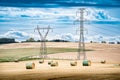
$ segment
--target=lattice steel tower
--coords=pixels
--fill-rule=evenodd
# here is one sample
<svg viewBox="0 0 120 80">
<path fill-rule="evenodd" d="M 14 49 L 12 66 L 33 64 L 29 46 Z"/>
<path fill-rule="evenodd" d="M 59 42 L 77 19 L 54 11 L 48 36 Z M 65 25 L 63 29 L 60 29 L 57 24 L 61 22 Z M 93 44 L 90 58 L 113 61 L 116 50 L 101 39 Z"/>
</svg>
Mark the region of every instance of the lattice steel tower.
<svg viewBox="0 0 120 80">
<path fill-rule="evenodd" d="M 87 57 L 85 52 L 85 48 L 84 35 L 84 12 L 85 8 L 80 8 L 77 12 L 76 14 L 79 15 L 79 20 L 78 18 L 80 25 L 79 23 L 79 28 L 80 28 L 79 32 L 80 36 L 79 34 L 79 39 L 78 52 L 77 59 L 79 60 L 83 59 L 81 60 L 86 60 Z"/>
<path fill-rule="evenodd" d="M 48 34 L 48 31 L 49 33 L 50 29 L 53 29 L 49 27 L 51 26 L 45 27 L 47 28 L 43 27 L 42 28 L 38 26 L 36 26 L 38 27 L 34 29 L 37 30 L 39 34 L 41 41 L 40 52 L 39 57 L 45 59 L 43 58 L 47 58 L 47 51 L 46 42 L 46 38 Z M 42 31 L 46 34 L 42 34 L 41 32 Z M 46 32 L 45 33 L 45 31 L 46 31 Z"/>
</svg>

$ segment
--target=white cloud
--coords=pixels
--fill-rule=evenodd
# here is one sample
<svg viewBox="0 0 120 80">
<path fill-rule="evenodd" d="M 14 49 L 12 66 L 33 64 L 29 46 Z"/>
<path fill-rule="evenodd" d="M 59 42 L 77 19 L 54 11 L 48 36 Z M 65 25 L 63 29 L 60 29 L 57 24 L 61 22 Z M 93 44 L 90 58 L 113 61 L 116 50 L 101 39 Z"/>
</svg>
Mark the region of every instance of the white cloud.
<svg viewBox="0 0 120 80">
<path fill-rule="evenodd" d="M 92 36 L 86 36 L 85 38 L 87 42 L 92 41 L 100 42 L 103 41 L 107 41 L 107 42 L 111 41 L 115 42 L 120 41 L 120 36 L 108 36 L 98 35 L 94 35 Z"/>
<path fill-rule="evenodd" d="M 109 15 L 109 13 L 104 9 L 90 8 L 86 8 L 85 12 L 84 13 L 84 18 L 89 21 L 115 21 L 120 20 Z"/>
<path fill-rule="evenodd" d="M 7 14 L 8 16 L 13 17 L 20 17 L 22 15 L 27 15 L 31 17 L 35 17 L 48 18 L 53 18 L 61 16 L 64 16 L 73 15 L 73 13 L 68 13 L 71 11 L 69 9 L 65 9 L 61 8 L 57 9 L 58 8 L 16 8 L 4 7 L 0 7 L 0 9 L 2 9 L 0 14 L 5 15 Z"/>
<path fill-rule="evenodd" d="M 0 35 L 0 37 L 9 38 L 14 38 L 18 41 L 23 41 L 31 37 L 32 37 L 36 40 L 40 39 L 39 35 L 37 34 L 39 33 L 30 33 L 30 34 L 25 32 L 12 29 L 12 30 L 9 31 L 4 34 Z M 108 36 L 98 35 L 94 35 L 92 36 L 85 36 L 85 41 L 87 42 L 94 41 L 98 42 L 105 41 L 109 41 L 107 42 L 111 41 L 115 41 L 113 42 L 120 41 L 120 36 Z M 60 39 L 70 41 L 79 41 L 79 35 L 75 35 L 71 33 L 65 33 L 61 34 L 57 34 L 49 35 L 47 37 L 48 40 L 56 39 Z"/>
<path fill-rule="evenodd" d="M 61 19 L 59 18 L 67 16 L 69 17 L 68 20 L 70 19 L 71 20 L 75 20 L 76 15 L 75 15 L 77 10 L 79 9 L 75 8 L 66 8 L 68 9 L 64 8 L 21 8 L 5 7 L 0 7 L 0 9 L 2 9 L 0 13 L 0 15 L 4 15 L 3 16 L 9 19 L 9 18 L 11 19 L 12 17 L 12 19 L 16 18 L 20 18 L 23 16 L 21 15 L 27 16 L 31 19 L 37 18 L 38 19 L 44 20 L 44 19 L 53 21 L 54 20 L 55 22 L 55 19 Z M 103 9 L 91 8 L 86 8 L 85 14 L 84 14 L 85 16 L 84 17 L 88 20 L 97 20 L 97 21 L 101 20 L 105 20 L 110 21 L 108 20 L 112 21 L 117 20 L 119 19 L 110 16 L 108 12 L 104 9 L 103 11 Z"/>
<path fill-rule="evenodd" d="M 30 37 L 30 34 L 27 33 L 22 31 L 18 31 L 13 29 L 14 30 L 11 30 L 7 32 L 4 34 L 0 35 L 0 37 L 9 38 L 14 38 L 18 41 L 24 40 Z"/>
<path fill-rule="evenodd" d="M 65 34 L 63 34 L 61 35 L 61 39 L 71 41 L 75 41 L 75 36 L 73 34 L 69 33 Z"/>
<path fill-rule="evenodd" d="M 106 41 L 109 42 L 109 41 L 117 42 L 117 41 L 120 41 L 120 36 L 103 36 L 103 35 L 92 35 L 92 36 L 89 36 L 87 35 L 85 36 L 85 42 L 95 41 L 96 42 Z M 79 35 L 75 35 L 70 33 L 66 33 L 66 34 L 64 33 L 64 34 L 57 34 L 57 35 L 54 35 L 54 37 L 52 37 L 51 39 L 62 39 L 62 40 L 68 40 L 68 41 L 79 41 Z M 50 39 L 50 38 L 49 39 Z"/>
<path fill-rule="evenodd" d="M 10 19 L 8 20 L 12 21 L 12 18 L 14 22 L 11 22 L 11 24 L 8 22 L 4 23 L 6 22 L 1 22 L 1 24 L 9 24 L 11 27 L 13 23 L 14 25 L 12 26 L 19 26 L 19 27 L 24 24 L 25 25 L 25 24 L 29 24 L 31 26 L 35 26 L 36 24 L 40 24 L 40 26 L 45 26 L 43 25 L 52 24 L 53 22 L 54 28 L 57 27 L 61 27 L 65 29 L 65 30 L 61 31 L 63 32 L 63 34 L 54 35 L 56 34 L 52 35 L 54 36 L 48 35 L 48 39 L 61 39 L 73 41 L 77 41 L 79 40 L 79 36 L 78 35 L 74 35 L 71 33 L 67 33 L 66 29 L 63 27 L 71 27 L 72 21 L 74 21 L 75 20 L 76 12 L 78 9 L 79 8 L 21 8 L 5 7 L 0 7 L 1 11 L 0 10 L 0 15 L 4 17 L 0 17 L 0 19 L 6 19 L 4 20 Z M 85 16 L 84 16 L 89 22 L 89 20 L 92 21 L 92 20 L 95 21 L 115 21 L 119 20 L 109 15 L 109 11 L 108 13 L 105 9 L 91 8 L 86 8 L 87 13 L 88 11 L 88 16 L 85 11 Z M 35 39 L 39 39 L 39 35 L 30 34 L 26 32 L 13 30 L 11 31 L 10 31 L 2 35 L 0 35 L 2 37 L 11 37 L 19 39 L 19 38 L 23 38 L 25 39 L 31 37 L 35 37 Z M 85 37 L 85 40 L 89 41 L 90 40 L 94 40 L 99 41 L 103 39 L 108 40 L 116 40 L 119 38 L 115 38 L 118 36 L 112 37 L 107 37 L 109 36 L 104 37 L 103 35 L 96 35 L 94 36 L 89 36 Z M 64 25 L 68 22 L 71 21 L 70 24 Z M 17 21 L 17 19 L 21 19 L 21 18 L 25 20 L 21 20 Z M 36 19 L 36 21 L 32 21 L 31 19 Z M 21 17 L 23 16 L 29 16 L 27 17 Z M 18 23 L 18 25 L 17 24 L 14 23 Z M 22 26 L 25 27 L 26 27 L 26 26 Z M 60 30 L 58 30 L 59 31 L 60 33 Z M 88 28 L 90 28 L 89 26 Z M 92 28 L 94 28 L 93 26 Z M 39 20 L 40 19 L 42 20 Z M 50 23 L 47 23 L 48 22 Z M 50 36 L 52 37 L 49 37 Z"/>
</svg>

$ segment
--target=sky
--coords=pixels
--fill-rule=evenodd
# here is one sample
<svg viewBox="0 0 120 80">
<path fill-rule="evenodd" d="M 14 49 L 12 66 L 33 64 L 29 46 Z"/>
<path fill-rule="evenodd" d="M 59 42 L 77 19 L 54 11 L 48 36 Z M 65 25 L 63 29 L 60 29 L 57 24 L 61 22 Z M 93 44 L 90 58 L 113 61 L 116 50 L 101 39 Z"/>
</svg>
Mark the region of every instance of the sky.
<svg viewBox="0 0 120 80">
<path fill-rule="evenodd" d="M 78 41 L 79 39 L 79 23 L 78 21 L 80 16 L 79 13 L 78 14 L 80 8 L 85 8 L 84 13 L 84 30 L 85 40 L 86 42 L 93 41 L 97 42 L 104 41 L 112 41 L 117 42 L 115 41 L 120 41 L 120 14 L 119 16 L 120 8 L 120 0 L 0 0 L 0 36 L 1 38 L 5 37 L 10 38 L 15 38 L 16 41 L 22 41 L 27 39 L 31 37 L 35 38 L 36 40 L 40 39 L 39 35 L 36 29 L 34 32 L 34 30 L 37 26 L 38 25 L 40 27 L 45 27 L 45 28 L 49 26 L 52 28 L 49 33 L 47 37 L 48 40 L 56 39 L 60 39 L 72 41 Z M 40 30 L 43 35 L 45 35 L 46 30 Z"/>
</svg>

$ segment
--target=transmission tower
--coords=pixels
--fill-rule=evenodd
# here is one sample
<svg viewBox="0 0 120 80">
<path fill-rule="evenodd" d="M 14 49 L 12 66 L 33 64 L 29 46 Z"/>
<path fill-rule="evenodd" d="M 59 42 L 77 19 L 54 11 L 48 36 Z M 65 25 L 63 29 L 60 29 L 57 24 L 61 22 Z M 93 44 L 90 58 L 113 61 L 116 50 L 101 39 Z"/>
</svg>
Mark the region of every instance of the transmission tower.
<svg viewBox="0 0 120 80">
<path fill-rule="evenodd" d="M 47 58 L 47 51 L 46 42 L 46 38 L 50 30 L 51 29 L 53 29 L 49 27 L 51 26 L 45 27 L 47 28 L 43 27 L 42 28 L 37 25 L 37 28 L 34 29 L 37 30 L 39 34 L 41 41 L 40 52 L 39 57 L 45 59 L 43 58 Z M 42 30 L 44 33 L 43 35 L 41 32 Z M 46 31 L 46 32 L 45 33 L 45 31 Z"/>
<path fill-rule="evenodd" d="M 84 12 L 85 8 L 80 8 L 76 13 L 76 15 L 79 15 L 79 20 L 78 18 L 79 24 L 79 29 L 80 27 L 79 34 L 79 41 L 78 50 L 77 59 L 80 60 L 81 59 L 86 60 L 87 57 L 85 52 L 85 48 L 84 35 Z"/>
</svg>

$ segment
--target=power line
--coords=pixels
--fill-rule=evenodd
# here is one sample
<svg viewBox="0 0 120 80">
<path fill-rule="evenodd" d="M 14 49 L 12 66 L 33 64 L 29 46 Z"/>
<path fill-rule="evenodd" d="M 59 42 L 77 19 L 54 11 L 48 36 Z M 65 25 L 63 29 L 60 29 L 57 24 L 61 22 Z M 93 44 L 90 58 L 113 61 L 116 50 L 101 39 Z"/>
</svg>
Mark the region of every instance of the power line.
<svg viewBox="0 0 120 80">
<path fill-rule="evenodd" d="M 84 14 L 84 10 L 86 10 L 84 8 L 80 8 L 76 13 L 76 15 L 79 14 L 80 15 L 79 18 L 80 19 L 78 19 L 80 24 L 79 25 L 80 29 L 79 32 L 79 34 L 80 32 L 79 37 L 80 35 L 79 40 L 78 52 L 77 59 L 80 60 L 82 56 L 84 61 L 85 59 L 86 61 L 87 55 L 86 57 L 85 49 L 84 36 L 84 23 L 83 25 L 84 21 L 84 16 L 83 18 Z"/>
<path fill-rule="evenodd" d="M 101 34 L 99 33 L 105 34 L 110 36 L 114 36 L 113 35 L 103 32 L 98 32 L 94 30 L 89 30 L 97 34 Z"/>
<path fill-rule="evenodd" d="M 41 27 L 37 26 L 34 30 L 34 31 L 37 30 L 41 39 L 41 44 L 40 51 L 40 55 L 38 55 L 44 59 L 45 58 L 47 58 L 47 51 L 46 42 L 46 38 L 50 30 L 51 29 L 53 29 L 49 27 L 51 26 L 45 27 Z M 45 34 L 44 36 L 41 32 L 41 29 Z M 45 31 L 46 29 L 46 33 Z"/>
<path fill-rule="evenodd" d="M 0 30 L 1 31 L 33 31 L 33 29 L 29 29 L 25 28 L 26 29 L 20 29 L 8 30 Z M 58 29 L 63 29 L 65 27 L 53 27 L 51 28 Z M 68 27 L 67 26 L 67 28 L 68 28 Z"/>
<path fill-rule="evenodd" d="M 108 29 L 101 27 L 91 25 L 94 27 L 100 29 L 105 30 L 109 32 L 115 33 L 118 32 L 112 29 L 113 30 L 109 29 Z"/>
</svg>

